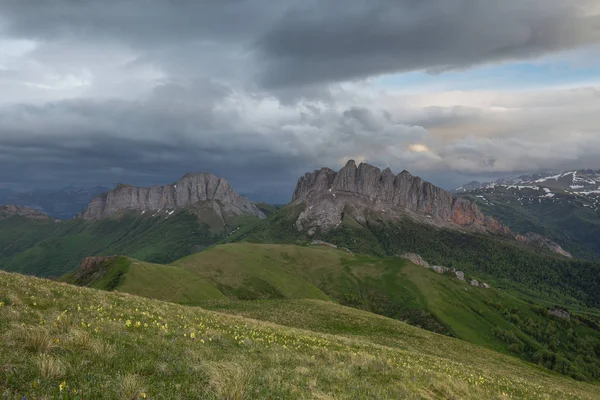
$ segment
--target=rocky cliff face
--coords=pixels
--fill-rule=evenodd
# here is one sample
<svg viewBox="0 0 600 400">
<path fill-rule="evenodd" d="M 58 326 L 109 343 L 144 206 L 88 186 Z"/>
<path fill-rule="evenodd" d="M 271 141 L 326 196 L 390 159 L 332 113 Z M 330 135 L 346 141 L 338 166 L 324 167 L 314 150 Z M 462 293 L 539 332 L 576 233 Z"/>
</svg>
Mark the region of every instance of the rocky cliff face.
<svg viewBox="0 0 600 400">
<path fill-rule="evenodd" d="M 325 168 L 307 174 L 299 179 L 293 198 L 293 204 L 306 203 L 307 207 L 299 216 L 295 226 L 300 230 L 306 230 L 309 234 L 314 233 L 317 229 L 326 230 L 336 227 L 341 223 L 344 213 L 348 212 L 359 222 L 364 222 L 372 212 L 392 218 L 408 216 L 433 225 L 477 231 L 510 234 L 510 230 L 494 219 L 483 215 L 475 204 L 468 199 L 456 197 L 450 193 L 404 171 L 395 176 L 390 169 L 381 170 L 368 164 L 362 163 L 358 166 L 351 160 L 338 172 Z"/>
<path fill-rule="evenodd" d="M 148 188 L 120 185 L 116 188 L 92 200 L 87 208 L 78 217 L 85 219 L 101 219 L 106 218 L 122 210 L 148 211 L 171 210 L 176 210 L 203 202 L 212 202 L 219 203 L 219 212 L 224 211 L 235 215 L 248 214 L 264 218 L 264 214 L 259 210 L 253 202 L 234 191 L 230 183 L 226 180 L 207 173 L 187 174 L 176 183 L 164 186 L 155 186 Z"/>
<path fill-rule="evenodd" d="M 53 218 L 48 215 L 41 212 L 37 210 L 31 208 L 14 205 L 4 205 L 0 207 L 0 219 L 11 218 L 9 217 L 17 216 L 24 217 L 29 219 L 42 220 L 52 220 Z"/>
</svg>

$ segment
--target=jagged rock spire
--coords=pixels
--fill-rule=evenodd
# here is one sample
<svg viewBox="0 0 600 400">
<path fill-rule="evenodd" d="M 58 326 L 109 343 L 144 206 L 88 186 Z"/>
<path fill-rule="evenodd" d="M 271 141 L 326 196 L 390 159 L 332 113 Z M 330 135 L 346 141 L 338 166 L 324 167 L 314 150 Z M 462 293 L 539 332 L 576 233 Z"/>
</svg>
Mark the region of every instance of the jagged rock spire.
<svg viewBox="0 0 600 400">
<path fill-rule="evenodd" d="M 299 179 L 292 201 L 296 203 L 306 202 L 310 206 L 301 216 L 298 226 L 304 229 L 310 226 L 315 229 L 328 229 L 339 224 L 343 210 L 349 206 L 355 213 L 358 219 L 364 219 L 366 214 L 372 211 L 384 213 L 390 216 L 412 215 L 420 217 L 435 224 L 466 228 L 475 230 L 508 233 L 508 229 L 495 220 L 484 216 L 473 202 L 463 198 L 457 198 L 450 193 L 409 173 L 405 170 L 395 176 L 388 167 L 383 171 L 376 167 L 363 162 L 357 166 L 355 160 L 350 160 L 338 172 L 325 168 L 306 174 Z"/>
</svg>

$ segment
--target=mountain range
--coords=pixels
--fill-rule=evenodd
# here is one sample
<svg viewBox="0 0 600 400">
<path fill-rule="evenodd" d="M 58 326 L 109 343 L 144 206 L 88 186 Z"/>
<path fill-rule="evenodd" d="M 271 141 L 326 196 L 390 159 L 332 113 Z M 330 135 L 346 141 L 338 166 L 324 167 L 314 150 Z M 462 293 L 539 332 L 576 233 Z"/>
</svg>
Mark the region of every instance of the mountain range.
<svg viewBox="0 0 600 400">
<path fill-rule="evenodd" d="M 335 303 L 392 318 L 508 354 L 581 380 L 600 380 L 600 264 L 594 257 L 594 235 L 575 237 L 557 223 L 574 224 L 582 212 L 596 212 L 574 198 L 594 199 L 592 173 L 555 174 L 449 192 L 405 171 L 398 173 L 351 161 L 338 171 L 322 168 L 299 177 L 291 202 L 281 207 L 254 202 L 236 192 L 227 180 L 205 173 L 189 173 L 173 184 L 144 188 L 121 184 L 94 197 L 71 219 L 61 221 L 32 208 L 13 205 L 0 207 L 0 269 L 56 279 L 73 284 L 190 305 L 233 311 L 250 310 L 253 317 L 259 313 L 248 300 L 281 302 L 302 299 Z M 555 219 L 530 211 L 544 204 Z M 558 211 L 559 207 L 573 209 L 571 221 Z"/>
<path fill-rule="evenodd" d="M 497 187 L 510 187 L 514 186 L 518 187 L 543 188 L 553 189 L 570 193 L 595 196 L 600 194 L 600 170 L 584 169 L 559 173 L 555 172 L 549 172 L 526 174 L 515 177 L 503 178 L 490 182 L 482 183 L 475 181 L 459 186 L 452 191 L 458 194 L 475 190 L 489 189 Z"/>
</svg>

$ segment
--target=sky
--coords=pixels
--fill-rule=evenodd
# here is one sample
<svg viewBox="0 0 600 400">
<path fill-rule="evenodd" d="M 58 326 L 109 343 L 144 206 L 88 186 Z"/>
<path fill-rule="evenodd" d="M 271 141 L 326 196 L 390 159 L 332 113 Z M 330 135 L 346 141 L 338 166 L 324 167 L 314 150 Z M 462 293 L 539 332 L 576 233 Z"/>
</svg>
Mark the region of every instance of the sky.
<svg viewBox="0 0 600 400">
<path fill-rule="evenodd" d="M 600 167 L 600 5 L 594 0 L 317 0 L 1 0 L 0 5 L 0 186 L 17 190 L 48 187 L 108 185 L 120 182 L 144 186 L 174 182 L 187 172 L 210 172 L 228 179 L 240 192 L 268 192 L 285 197 L 290 195 L 299 176 L 323 166 L 338 169 L 350 158 L 399 172 L 405 169 L 447 189 L 469 182 L 538 171 Z"/>
</svg>

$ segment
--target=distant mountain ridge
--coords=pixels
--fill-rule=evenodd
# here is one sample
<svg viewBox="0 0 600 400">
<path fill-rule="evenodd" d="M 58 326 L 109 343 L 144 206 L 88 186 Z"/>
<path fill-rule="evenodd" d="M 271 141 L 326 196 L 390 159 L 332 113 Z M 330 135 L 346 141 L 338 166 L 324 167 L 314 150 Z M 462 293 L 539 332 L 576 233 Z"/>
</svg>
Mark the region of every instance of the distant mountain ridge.
<svg viewBox="0 0 600 400">
<path fill-rule="evenodd" d="M 586 195 L 591 194 L 600 194 L 600 170 L 584 169 L 561 172 L 546 172 L 534 173 L 513 177 L 503 178 L 490 182 L 482 183 L 475 181 L 459 186 L 452 191 L 458 193 L 463 193 L 475 190 L 488 189 L 498 186 L 518 186 L 543 187 L 564 190 L 568 192 L 577 193 Z"/>
<path fill-rule="evenodd" d="M 224 213 L 236 215 L 248 214 L 261 218 L 266 217 L 253 202 L 235 192 L 229 182 L 210 173 L 188 173 L 177 182 L 169 185 L 146 187 L 138 187 L 122 184 L 104 194 L 93 199 L 85 210 L 76 217 L 84 219 L 100 219 L 107 218 L 123 210 L 144 212 L 149 211 L 153 212 L 166 211 L 171 213 L 177 210 L 203 202 L 208 202 L 216 214 L 222 217 Z"/>
<path fill-rule="evenodd" d="M 21 192 L 15 192 L 8 190 L 0 190 L 0 204 L 13 205 L 17 205 L 34 209 L 58 219 L 66 220 L 81 212 L 89 203 L 93 198 L 111 189 L 105 186 L 82 187 L 74 186 L 69 186 L 59 189 L 37 189 Z"/>
<path fill-rule="evenodd" d="M 483 212 L 500 220 L 514 231 L 521 234 L 533 232 L 550 238 L 578 257 L 597 259 L 600 255 L 600 170 L 581 169 L 572 171 L 534 173 L 511 178 L 505 178 L 487 183 L 471 182 L 455 189 L 455 193 L 475 201 Z"/>
<path fill-rule="evenodd" d="M 28 219 L 35 220 L 52 220 L 52 217 L 46 214 L 34 209 L 17 205 L 2 205 L 0 208 L 0 219 L 4 219 L 14 217 L 24 217 Z"/>
</svg>

